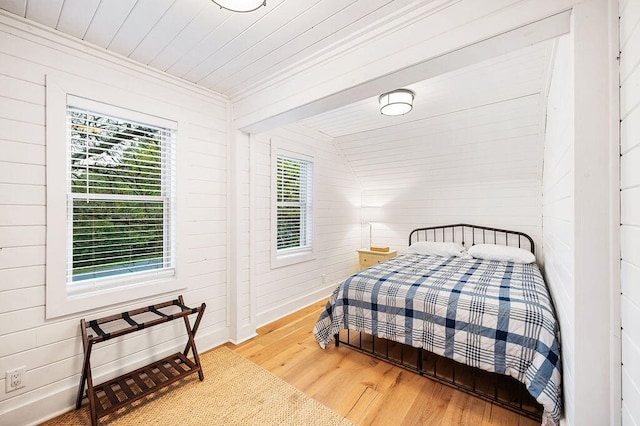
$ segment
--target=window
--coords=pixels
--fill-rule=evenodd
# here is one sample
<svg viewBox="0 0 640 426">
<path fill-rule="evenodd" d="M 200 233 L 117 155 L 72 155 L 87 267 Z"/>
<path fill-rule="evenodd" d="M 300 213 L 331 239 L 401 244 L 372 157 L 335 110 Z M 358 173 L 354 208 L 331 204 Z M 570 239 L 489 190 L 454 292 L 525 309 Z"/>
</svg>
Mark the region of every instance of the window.
<svg viewBox="0 0 640 426">
<path fill-rule="evenodd" d="M 67 105 L 67 162 L 68 166 L 67 193 L 67 247 L 72 248 L 67 260 L 67 293 L 71 295 L 136 280 L 143 280 L 151 273 L 155 279 L 159 274 L 173 275 L 175 263 L 174 213 L 175 195 L 175 165 L 174 144 L 176 133 L 174 129 L 125 118 L 127 111 L 121 111 L 122 117 L 74 106 L 73 102 Z"/>
<path fill-rule="evenodd" d="M 180 274 L 186 259 L 185 245 L 176 244 L 185 237 L 185 198 L 179 194 L 185 185 L 185 173 L 180 172 L 178 159 L 184 158 L 184 145 L 178 142 L 189 138 L 188 127 L 179 125 L 189 119 L 184 110 L 169 103 L 155 101 L 149 96 L 73 76 L 47 74 L 46 79 L 46 172 L 47 180 L 46 203 L 46 319 L 53 318 L 178 291 L 185 286 Z"/>
<path fill-rule="evenodd" d="M 284 256 L 308 253 L 313 252 L 313 160 L 292 155 L 279 153 L 277 156 L 276 175 L 276 249 L 278 259 Z"/>
</svg>

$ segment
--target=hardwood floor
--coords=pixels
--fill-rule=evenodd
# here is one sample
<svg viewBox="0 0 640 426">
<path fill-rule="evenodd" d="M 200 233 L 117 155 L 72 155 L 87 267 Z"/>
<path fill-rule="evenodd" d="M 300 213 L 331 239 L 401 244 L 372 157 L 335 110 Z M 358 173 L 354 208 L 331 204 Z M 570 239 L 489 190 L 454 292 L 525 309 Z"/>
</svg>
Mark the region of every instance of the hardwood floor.
<svg viewBox="0 0 640 426">
<path fill-rule="evenodd" d="M 311 332 L 325 302 L 320 302 L 258 329 L 258 336 L 240 345 L 227 344 L 228 347 L 278 376 L 298 389 L 359 425 L 475 425 L 533 426 L 538 425 L 535 421 L 429 379 L 347 348 L 330 345 L 324 350 L 319 347 Z"/>
</svg>

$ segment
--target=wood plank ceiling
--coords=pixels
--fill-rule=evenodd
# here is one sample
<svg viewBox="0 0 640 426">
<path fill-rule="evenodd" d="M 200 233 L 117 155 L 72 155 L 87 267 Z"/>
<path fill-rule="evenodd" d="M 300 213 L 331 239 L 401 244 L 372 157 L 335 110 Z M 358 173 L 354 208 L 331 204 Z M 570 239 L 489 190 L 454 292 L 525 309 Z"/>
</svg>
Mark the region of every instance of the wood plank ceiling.
<svg viewBox="0 0 640 426">
<path fill-rule="evenodd" d="M 209 0 L 0 0 L 0 8 L 151 67 L 225 95 L 233 101 L 251 93 L 252 88 L 262 86 L 286 70 L 294 69 L 315 56 L 324 54 L 340 44 L 411 13 L 430 2 L 437 11 L 456 4 L 459 0 L 267 0 L 267 6 L 250 13 L 235 13 L 220 8 Z M 547 42 L 409 86 L 417 93 L 414 111 L 403 117 L 383 117 L 378 113 L 376 96 L 302 121 L 303 125 L 335 138 L 349 159 L 359 151 L 354 147 L 359 139 L 377 136 L 383 144 L 399 144 L 398 137 L 406 131 L 408 136 L 437 128 L 434 123 L 443 123 L 456 112 L 461 113 L 480 107 L 533 96 L 544 91 L 545 74 L 551 57 L 551 43 Z M 533 112 L 539 112 L 539 103 L 530 101 Z"/>
<path fill-rule="evenodd" d="M 383 128 L 391 128 L 391 132 L 400 125 L 413 123 L 414 127 L 419 122 L 505 101 L 537 95 L 543 90 L 551 54 L 552 42 L 544 42 L 454 71 L 405 87 L 416 93 L 413 111 L 403 116 L 391 117 L 380 115 L 377 97 L 354 103 L 302 121 L 304 125 L 322 132 L 334 138 L 349 139 L 348 135 L 377 130 L 381 133 Z"/>
<path fill-rule="evenodd" d="M 365 189 L 401 188 L 416 185 L 436 186 L 509 181 L 516 180 L 539 181 L 542 176 L 542 150 L 544 134 L 546 95 L 554 42 L 547 41 L 414 84 L 406 87 L 415 92 L 414 109 L 406 115 L 393 117 L 383 116 L 378 112 L 378 99 L 374 97 L 303 120 L 299 124 L 331 136 Z"/>
<path fill-rule="evenodd" d="M 220 8 L 209 0 L 0 0 L 0 8 L 172 75 L 203 86 L 232 98 L 288 68 L 356 34 L 401 14 L 406 14 L 430 1 L 402 0 L 268 0 L 267 6 L 250 13 L 236 13 Z"/>
</svg>

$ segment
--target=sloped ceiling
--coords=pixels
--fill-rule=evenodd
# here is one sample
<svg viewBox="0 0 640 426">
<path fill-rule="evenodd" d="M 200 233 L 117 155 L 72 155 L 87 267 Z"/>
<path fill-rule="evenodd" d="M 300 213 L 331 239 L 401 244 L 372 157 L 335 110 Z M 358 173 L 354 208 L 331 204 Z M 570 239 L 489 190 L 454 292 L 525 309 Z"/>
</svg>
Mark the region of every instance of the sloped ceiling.
<svg viewBox="0 0 640 426">
<path fill-rule="evenodd" d="M 415 92 L 414 109 L 406 115 L 397 117 L 381 116 L 378 109 L 378 99 L 375 97 L 300 121 L 302 125 L 333 137 L 336 145 L 342 152 L 365 189 L 376 189 L 410 187 L 426 182 L 431 186 L 519 180 L 540 180 L 542 172 L 542 148 L 544 133 L 544 109 L 554 42 L 548 41 L 420 82 L 407 87 Z"/>
<path fill-rule="evenodd" d="M 413 111 L 403 116 L 394 117 L 382 116 L 379 112 L 379 106 L 377 96 L 301 121 L 304 125 L 334 138 L 348 139 L 352 135 L 363 132 L 376 130 L 382 132 L 385 128 L 390 133 L 394 133 L 394 128 L 404 124 L 415 126 L 418 122 L 474 108 L 538 94 L 543 90 L 550 58 L 550 48 L 553 42 L 545 42 L 482 62 L 405 87 L 416 93 Z"/>
</svg>

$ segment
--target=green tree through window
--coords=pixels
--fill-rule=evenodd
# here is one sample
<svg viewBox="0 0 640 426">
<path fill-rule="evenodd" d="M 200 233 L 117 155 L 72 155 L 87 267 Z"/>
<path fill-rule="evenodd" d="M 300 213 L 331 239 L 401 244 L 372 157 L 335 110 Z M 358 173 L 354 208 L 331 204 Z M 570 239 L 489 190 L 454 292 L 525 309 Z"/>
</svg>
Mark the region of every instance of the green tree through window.
<svg viewBox="0 0 640 426">
<path fill-rule="evenodd" d="M 277 250 L 298 249 L 310 249 L 312 244 L 312 226 L 313 222 L 312 195 L 312 179 L 313 163 L 309 161 L 278 155 L 277 160 L 277 200 L 276 204 L 277 212 Z"/>
<path fill-rule="evenodd" d="M 68 106 L 69 170 L 68 196 L 71 218 L 73 255 L 67 281 L 80 281 L 168 267 L 172 267 L 171 238 L 171 204 L 173 189 L 172 141 L 175 131 L 96 113 Z"/>
</svg>

